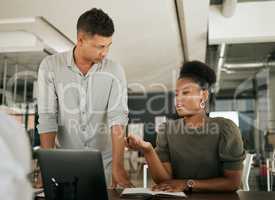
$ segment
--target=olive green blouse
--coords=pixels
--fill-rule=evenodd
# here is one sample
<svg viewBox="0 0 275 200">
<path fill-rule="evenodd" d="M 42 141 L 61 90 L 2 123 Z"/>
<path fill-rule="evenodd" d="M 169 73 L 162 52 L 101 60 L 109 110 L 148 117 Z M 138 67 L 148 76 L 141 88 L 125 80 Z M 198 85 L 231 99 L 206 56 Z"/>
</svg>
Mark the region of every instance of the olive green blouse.
<svg viewBox="0 0 275 200">
<path fill-rule="evenodd" d="M 215 118 L 208 118 L 206 121 L 204 126 L 200 128 L 191 128 L 186 126 L 183 119 L 171 120 L 161 125 L 157 138 L 156 151 L 159 157 L 162 162 L 170 162 L 173 170 L 173 177 L 177 179 L 208 179 L 222 176 L 224 170 L 238 170 L 242 169 L 242 163 L 245 158 L 245 153 L 239 128 L 231 120 L 220 117 Z"/>
</svg>

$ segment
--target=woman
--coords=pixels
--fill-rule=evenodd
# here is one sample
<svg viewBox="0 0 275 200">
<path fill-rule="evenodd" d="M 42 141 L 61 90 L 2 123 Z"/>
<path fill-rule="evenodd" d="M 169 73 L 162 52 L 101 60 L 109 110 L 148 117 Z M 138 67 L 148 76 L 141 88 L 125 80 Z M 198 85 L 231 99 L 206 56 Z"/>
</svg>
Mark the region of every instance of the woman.
<svg viewBox="0 0 275 200">
<path fill-rule="evenodd" d="M 176 87 L 176 109 L 180 118 L 176 120 L 172 120 L 162 124 L 157 137 L 156 147 L 154 150 L 150 143 L 144 141 L 136 136 L 130 134 L 127 140 L 127 146 L 132 149 L 139 150 L 143 152 L 153 179 L 157 184 L 153 189 L 173 192 L 180 191 L 234 191 L 240 188 L 242 171 L 242 162 L 245 158 L 245 153 L 239 129 L 232 121 L 224 118 L 211 118 L 207 116 L 205 108 L 208 100 L 210 86 L 216 82 L 215 72 L 207 65 L 198 61 L 186 62 L 181 69 L 179 78 Z"/>
</svg>

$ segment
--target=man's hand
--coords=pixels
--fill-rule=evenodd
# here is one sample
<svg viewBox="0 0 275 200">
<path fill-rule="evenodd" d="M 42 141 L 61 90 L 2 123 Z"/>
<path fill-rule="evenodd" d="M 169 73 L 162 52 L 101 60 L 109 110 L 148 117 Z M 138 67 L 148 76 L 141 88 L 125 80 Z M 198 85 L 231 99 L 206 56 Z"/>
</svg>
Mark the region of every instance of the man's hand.
<svg viewBox="0 0 275 200">
<path fill-rule="evenodd" d="M 37 189 L 43 188 L 42 175 L 40 170 L 39 169 L 37 176 L 37 178 L 33 184 L 33 187 Z"/>
<path fill-rule="evenodd" d="M 166 181 L 161 183 L 154 186 L 153 186 L 152 190 L 154 191 L 158 191 L 173 192 L 180 192 L 184 191 L 187 187 L 186 181 L 184 180 L 179 180 L 171 179 L 173 180 Z"/>
<path fill-rule="evenodd" d="M 117 169 L 113 168 L 112 173 L 112 186 L 110 187 L 115 188 L 118 186 L 120 186 L 124 188 L 134 187 L 134 185 L 130 182 L 127 172 L 126 173 L 125 169 L 121 168 Z"/>
<path fill-rule="evenodd" d="M 49 132 L 47 133 L 41 133 L 40 136 L 40 144 L 41 142 L 40 147 L 43 149 L 50 149 L 55 148 L 55 142 L 56 134 L 58 133 L 54 132 Z M 39 170 L 37 177 L 37 179 L 34 184 L 34 188 L 43 188 L 43 182 L 41 172 L 41 170 Z"/>
</svg>

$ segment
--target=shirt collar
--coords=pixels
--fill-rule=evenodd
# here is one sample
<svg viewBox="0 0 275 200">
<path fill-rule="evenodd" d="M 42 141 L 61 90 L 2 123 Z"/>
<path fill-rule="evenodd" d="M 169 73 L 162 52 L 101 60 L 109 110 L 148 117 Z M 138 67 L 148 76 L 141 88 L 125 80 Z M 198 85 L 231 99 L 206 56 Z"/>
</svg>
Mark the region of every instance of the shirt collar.
<svg viewBox="0 0 275 200">
<path fill-rule="evenodd" d="M 67 67 L 74 71 L 78 73 L 80 73 L 80 71 L 77 66 L 74 60 L 74 51 L 76 47 L 76 45 L 74 48 L 69 51 L 68 50 L 67 57 Z M 88 73 L 87 75 L 91 73 L 92 72 L 96 71 L 99 64 L 94 64 L 92 68 Z"/>
<path fill-rule="evenodd" d="M 73 54 L 76 47 L 74 47 L 74 48 L 67 52 L 67 67 L 71 67 L 70 68 L 75 66 L 76 68 L 76 63 L 75 65 Z"/>
</svg>

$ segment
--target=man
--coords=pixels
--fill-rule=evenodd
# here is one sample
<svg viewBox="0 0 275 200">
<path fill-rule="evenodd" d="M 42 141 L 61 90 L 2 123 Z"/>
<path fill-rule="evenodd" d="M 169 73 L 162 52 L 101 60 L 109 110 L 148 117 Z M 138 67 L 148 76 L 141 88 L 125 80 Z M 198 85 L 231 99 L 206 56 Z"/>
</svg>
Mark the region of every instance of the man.
<svg viewBox="0 0 275 200">
<path fill-rule="evenodd" d="M 32 200 L 32 192 L 33 194 L 31 183 L 28 177 L 31 171 L 31 150 L 29 141 L 25 132 L 23 128 L 18 125 L 15 120 L 12 120 L 11 118 L 0 112 L 0 153 L 1 157 L 0 168 L 0 199 L 11 200 L 16 200 L 20 199 L 25 200 Z"/>
<path fill-rule="evenodd" d="M 112 170 L 113 187 L 119 185 L 123 187 L 127 187 L 132 186 L 123 165 L 124 155 L 124 128 L 128 121 L 127 92 L 127 87 L 124 72 L 122 67 L 116 63 L 106 58 L 107 53 L 112 43 L 112 36 L 114 32 L 114 27 L 112 19 L 100 9 L 93 8 L 80 16 L 77 23 L 77 43 L 74 49 L 71 51 L 46 57 L 42 62 L 40 66 L 38 78 L 38 84 L 39 90 L 38 95 L 39 129 L 41 144 L 41 148 L 54 148 L 56 144 L 59 148 L 78 148 L 97 149 L 102 152 L 106 177 L 109 185 L 109 178 Z"/>
</svg>

